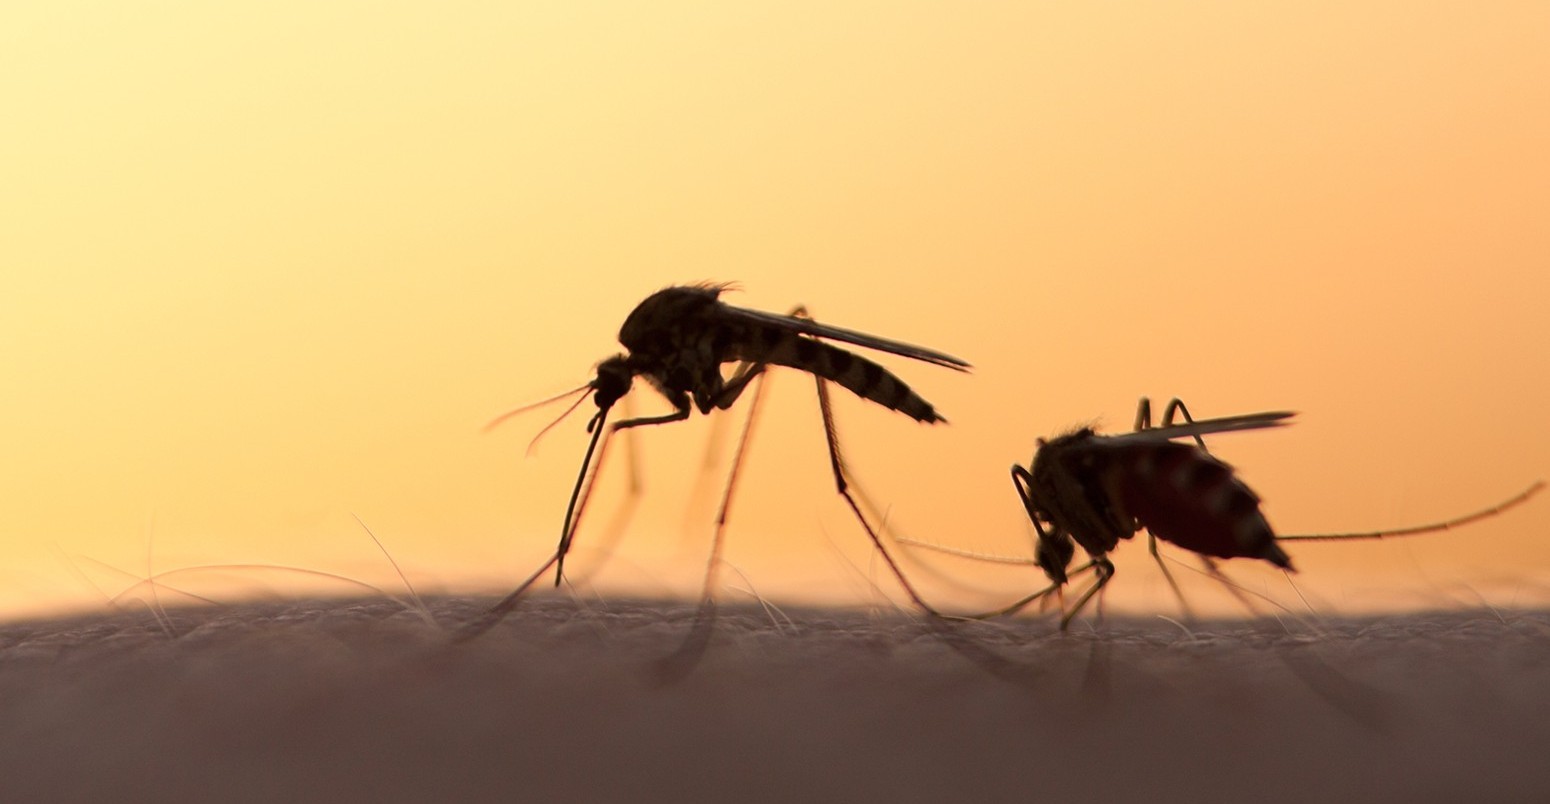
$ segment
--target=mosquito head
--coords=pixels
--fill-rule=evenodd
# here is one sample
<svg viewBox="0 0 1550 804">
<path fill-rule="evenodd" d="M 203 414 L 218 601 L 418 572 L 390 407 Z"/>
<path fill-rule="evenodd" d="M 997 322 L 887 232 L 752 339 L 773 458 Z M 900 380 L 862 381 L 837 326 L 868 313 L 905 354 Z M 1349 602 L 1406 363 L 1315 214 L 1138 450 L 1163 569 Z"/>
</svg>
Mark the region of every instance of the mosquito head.
<svg viewBox="0 0 1550 804">
<path fill-rule="evenodd" d="M 1049 533 L 1040 535 L 1036 547 L 1036 563 L 1045 573 L 1053 583 L 1064 584 L 1068 581 L 1066 569 L 1074 556 L 1074 545 L 1070 538 L 1062 538 L 1059 534 Z"/>
<path fill-rule="evenodd" d="M 606 359 L 598 364 L 595 377 L 590 386 L 594 393 L 594 400 L 600 410 L 606 410 L 630 391 L 635 373 L 629 364 L 628 357 L 622 353 Z"/>
</svg>

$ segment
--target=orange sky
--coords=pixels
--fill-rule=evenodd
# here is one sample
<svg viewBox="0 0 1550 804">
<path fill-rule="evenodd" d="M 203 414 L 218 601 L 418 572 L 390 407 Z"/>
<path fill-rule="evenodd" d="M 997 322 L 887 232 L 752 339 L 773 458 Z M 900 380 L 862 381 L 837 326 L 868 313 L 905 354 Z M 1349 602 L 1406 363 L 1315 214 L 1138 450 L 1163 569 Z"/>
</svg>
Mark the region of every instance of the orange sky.
<svg viewBox="0 0 1550 804">
<path fill-rule="evenodd" d="M 1295 428 L 1217 439 L 1283 533 L 1406 525 L 1474 510 L 1550 474 L 1550 315 L 1550 8 L 1536 3 L 1192 4 L 1188 5 L 785 3 L 600 4 L 165 3 L 137 9 L 86 0 L 0 8 L 0 265 L 0 455 L 0 614 L 95 605 L 149 572 L 209 564 L 278 564 L 330 571 L 394 590 L 393 572 L 350 515 L 362 516 L 422 588 L 495 590 L 525 575 L 551 551 L 585 437 L 577 416 L 524 459 L 525 444 L 558 410 L 531 413 L 486 436 L 478 430 L 495 413 L 584 382 L 636 302 L 660 286 L 706 279 L 739 281 L 732 303 L 778 311 L 802 301 L 823 321 L 949 351 L 976 364 L 968 377 L 909 360 L 883 359 L 953 421 L 933 429 L 848 398 L 838 410 L 855 470 L 898 527 L 918 537 L 996 553 L 1027 553 L 1027 529 L 1006 469 L 1031 457 L 1034 438 L 1087 422 L 1128 429 L 1137 396 L 1183 396 L 1202 417 L 1290 407 L 1302 413 Z M 722 596 L 877 601 L 870 582 L 899 597 L 830 488 L 809 383 L 790 373 L 775 378 L 734 519 Z M 1550 498 L 1463 532 L 1371 545 L 1294 545 L 1299 581 L 1337 612 L 1379 604 L 1542 603 L 1550 586 Z M 709 428 L 699 419 L 638 438 L 648 497 L 597 582 L 605 589 L 693 595 L 703 562 L 719 473 L 694 490 Z M 1119 551 L 1115 603 L 1176 611 L 1139 546 Z M 1035 581 L 1034 573 L 933 564 L 986 586 L 965 602 L 1007 601 Z M 602 527 L 622 496 L 615 471 L 571 565 L 579 580 L 597 563 Z M 293 588 L 267 575 L 186 573 L 217 596 Z M 1277 573 L 1233 563 L 1233 576 L 1289 605 L 1297 599 Z M 639 410 L 663 407 L 641 389 Z"/>
</svg>

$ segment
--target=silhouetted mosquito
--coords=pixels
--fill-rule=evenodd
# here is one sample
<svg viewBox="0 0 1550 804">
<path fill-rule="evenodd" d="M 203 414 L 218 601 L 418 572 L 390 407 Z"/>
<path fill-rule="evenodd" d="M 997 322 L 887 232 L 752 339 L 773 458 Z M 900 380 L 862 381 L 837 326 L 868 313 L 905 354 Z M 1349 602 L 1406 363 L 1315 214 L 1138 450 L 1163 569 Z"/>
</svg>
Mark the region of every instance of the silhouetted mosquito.
<svg viewBox="0 0 1550 804">
<path fill-rule="evenodd" d="M 1211 455 L 1205 447 L 1203 435 L 1284 426 L 1293 412 L 1269 412 L 1194 421 L 1181 400 L 1173 399 L 1165 409 L 1161 426 L 1152 427 L 1150 400 L 1140 399 L 1134 432 L 1104 437 L 1087 426 L 1049 440 L 1040 439 L 1030 468 L 1012 465 L 1012 481 L 1037 532 L 1034 560 L 1052 584 L 1006 607 L 977 617 L 986 618 L 1013 613 L 1065 586 L 1071 576 L 1091 570 L 1098 577 L 1062 618 L 1061 629 L 1114 577 L 1114 567 L 1106 554 L 1141 529 L 1147 530 L 1149 550 L 1178 598 L 1184 599 L 1157 550 L 1158 538 L 1198 554 L 1209 573 L 1225 581 L 1212 558 L 1259 558 L 1290 572 L 1295 570 L 1280 541 L 1371 539 L 1441 531 L 1492 516 L 1523 502 L 1543 487 L 1542 481 L 1496 506 L 1442 522 L 1386 531 L 1277 537 L 1259 509 L 1260 498 L 1236 475 L 1232 467 Z M 974 554 L 902 538 L 903 543 L 970 557 Z M 1090 556 L 1087 562 L 1068 572 L 1077 544 Z M 1174 424 L 1174 415 L 1181 415 L 1186 423 Z M 1193 438 L 1194 445 L 1172 440 Z"/>
<path fill-rule="evenodd" d="M 729 285 L 704 284 L 666 288 L 647 297 L 627 316 L 618 338 L 627 351 L 600 362 L 594 380 L 568 393 L 503 414 L 491 426 L 517 413 L 573 395 L 580 395 L 560 420 L 591 394 L 599 409 L 586 426 L 592 435 L 568 506 L 556 552 L 542 567 L 467 629 L 468 637 L 482 632 L 516 606 L 521 596 L 551 567 L 555 567 L 557 586 L 598 467 L 602 465 L 608 441 L 605 432 L 686 420 L 696 407 L 702 414 L 729 408 L 772 365 L 796 368 L 815 376 L 831 467 L 838 493 L 843 497 L 911 599 L 924 610 L 935 613 L 911 586 L 850 494 L 828 396 L 827 382 L 837 383 L 861 397 L 927 424 L 946 421 L 932 406 L 879 364 L 818 339 L 827 339 L 883 351 L 961 371 L 970 368 L 966 362 L 941 352 L 814 322 L 800 306 L 785 316 L 727 305 L 717 298 Z M 758 402 L 757 390 L 733 461 L 717 518 L 702 600 L 702 613 L 713 615 L 714 578 L 730 504 Z M 611 407 L 630 391 L 634 378 L 642 377 L 671 403 L 675 411 L 664 415 L 632 418 L 605 425 Z M 707 637 L 709 617 L 699 617 L 694 634 Z M 722 374 L 723 363 L 738 363 L 729 377 Z M 703 646 L 692 634 L 686 648 Z"/>
</svg>

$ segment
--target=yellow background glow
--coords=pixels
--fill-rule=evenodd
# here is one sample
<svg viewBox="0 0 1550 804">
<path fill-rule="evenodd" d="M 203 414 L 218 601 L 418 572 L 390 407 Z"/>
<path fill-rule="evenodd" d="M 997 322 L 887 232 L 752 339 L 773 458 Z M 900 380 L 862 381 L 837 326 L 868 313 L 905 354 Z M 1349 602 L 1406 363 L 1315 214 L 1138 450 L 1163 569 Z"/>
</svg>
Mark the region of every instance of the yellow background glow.
<svg viewBox="0 0 1550 804">
<path fill-rule="evenodd" d="M 705 3 L 77 2 L 6 4 L 0 18 L 0 613 L 92 606 L 151 572 L 210 564 L 276 564 L 324 570 L 396 589 L 391 569 L 350 516 L 365 520 L 423 590 L 501 590 L 550 553 L 584 442 L 580 414 L 523 457 L 525 443 L 561 409 L 531 412 L 486 436 L 479 427 L 498 412 L 584 382 L 636 302 L 665 284 L 737 280 L 730 303 L 777 311 L 805 302 L 820 320 L 961 355 L 977 366 L 968 377 L 903 359 L 881 359 L 953 421 L 931 429 L 845 395 L 838 410 L 854 470 L 897 528 L 923 539 L 1002 554 L 1027 553 L 1028 526 L 1005 473 L 1042 436 L 1091 421 L 1128 430 L 1137 396 L 1184 397 L 1198 417 L 1294 408 L 1294 428 L 1217 438 L 1283 533 L 1361 529 L 1421 523 L 1486 506 L 1550 472 L 1550 147 L 1550 6 L 1538 3 Z M 774 376 L 729 536 L 723 597 L 749 586 L 781 600 L 877 601 L 869 582 L 899 597 L 830 487 L 810 382 L 789 371 Z M 1381 544 L 1294 545 L 1299 580 L 1339 611 L 1391 600 L 1441 606 L 1478 592 L 1496 605 L 1543 602 L 1550 578 L 1550 498 L 1464 531 Z M 689 596 L 697 591 L 721 469 L 697 478 L 710 427 L 699 417 L 637 438 L 646 498 L 597 581 L 600 589 Z M 1035 573 L 931 561 L 956 579 L 984 579 L 979 595 L 928 581 L 936 599 L 995 603 L 1031 588 Z M 1112 600 L 1174 611 L 1142 548 L 1125 547 Z M 611 467 L 571 568 L 586 579 L 622 495 L 622 461 Z M 1288 600 L 1277 573 L 1233 561 L 1232 576 Z M 221 594 L 271 583 L 231 572 Z M 664 407 L 639 386 L 637 411 Z"/>
</svg>

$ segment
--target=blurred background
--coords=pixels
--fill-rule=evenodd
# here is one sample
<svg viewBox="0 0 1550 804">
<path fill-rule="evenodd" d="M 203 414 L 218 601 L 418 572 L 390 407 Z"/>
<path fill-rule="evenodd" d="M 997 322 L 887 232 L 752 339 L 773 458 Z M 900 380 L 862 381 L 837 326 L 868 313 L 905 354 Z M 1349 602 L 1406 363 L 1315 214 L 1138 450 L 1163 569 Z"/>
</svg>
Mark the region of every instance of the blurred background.
<svg viewBox="0 0 1550 804">
<path fill-rule="evenodd" d="M 1262 495 L 1271 522 L 1284 534 L 1422 524 L 1484 507 L 1549 474 L 1550 6 L 1462 3 L 1087 5 L 1015 3 L 673 3 L 91 2 L 6 4 L 0 16 L 0 616 L 87 610 L 143 597 L 154 574 L 161 602 L 360 591 L 359 582 L 402 595 L 402 582 L 354 516 L 369 526 L 420 591 L 503 592 L 551 554 L 586 438 L 580 412 L 523 457 L 528 443 L 564 406 L 529 412 L 483 435 L 494 415 L 586 382 L 635 303 L 666 284 L 736 280 L 730 303 L 779 312 L 804 302 L 820 320 L 949 352 L 975 363 L 970 376 L 890 356 L 879 358 L 952 420 L 930 428 L 840 392 L 837 411 L 854 472 L 900 533 L 973 551 L 1028 556 L 1030 531 L 1006 470 L 1031 458 L 1036 438 L 1085 424 L 1129 430 L 1138 396 L 1183 397 L 1201 418 L 1279 408 L 1300 411 L 1294 428 L 1219 437 L 1212 446 Z M 773 375 L 729 530 L 722 598 L 884 605 L 903 598 L 831 487 L 811 382 L 785 371 Z M 626 452 L 613 453 L 570 566 L 576 594 L 696 595 L 740 406 L 716 429 L 706 418 L 640 432 L 632 442 L 645 494 L 623 534 L 609 525 L 626 506 Z M 1542 605 L 1550 595 L 1550 498 L 1464 530 L 1382 543 L 1292 545 L 1299 589 L 1321 613 L 1468 605 Z M 1039 583 L 1037 572 L 931 556 L 912 568 L 933 600 L 966 608 L 1009 601 Z M 1121 548 L 1111 607 L 1174 614 L 1178 609 L 1140 543 Z M 1242 585 L 1304 612 L 1297 592 L 1271 567 L 1235 560 L 1226 569 Z M 1223 596 L 1217 585 L 1179 568 L 1186 591 L 1202 609 Z M 643 384 L 633 396 L 638 413 L 667 409 Z"/>
</svg>

